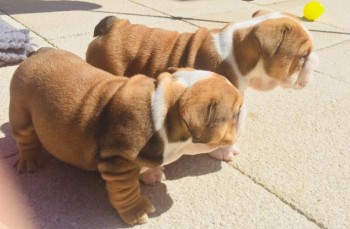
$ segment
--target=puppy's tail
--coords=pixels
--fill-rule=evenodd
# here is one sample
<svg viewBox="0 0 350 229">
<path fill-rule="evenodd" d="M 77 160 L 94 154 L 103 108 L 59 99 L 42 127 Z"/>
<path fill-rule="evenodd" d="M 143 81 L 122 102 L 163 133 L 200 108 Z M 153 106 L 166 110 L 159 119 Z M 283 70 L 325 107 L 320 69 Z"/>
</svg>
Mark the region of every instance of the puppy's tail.
<svg viewBox="0 0 350 229">
<path fill-rule="evenodd" d="M 94 37 L 106 34 L 110 29 L 113 24 L 114 21 L 118 20 L 118 18 L 114 16 L 108 16 L 104 18 L 95 26 L 93 37 Z"/>
</svg>

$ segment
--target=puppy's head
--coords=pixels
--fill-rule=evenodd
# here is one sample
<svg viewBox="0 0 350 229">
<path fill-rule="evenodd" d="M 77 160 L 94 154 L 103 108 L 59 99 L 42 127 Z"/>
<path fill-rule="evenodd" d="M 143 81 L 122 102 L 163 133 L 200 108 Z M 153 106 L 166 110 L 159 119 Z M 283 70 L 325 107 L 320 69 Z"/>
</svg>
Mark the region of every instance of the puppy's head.
<svg viewBox="0 0 350 229">
<path fill-rule="evenodd" d="M 173 76 L 176 80 L 185 86 L 185 90 L 179 100 L 179 113 L 183 122 L 184 122 L 191 134 L 193 143 L 199 143 L 210 144 L 214 146 L 228 146 L 233 144 L 236 140 L 240 118 L 240 112 L 243 101 L 241 96 L 237 89 L 225 78 L 212 72 L 187 69 L 180 69 L 173 74 Z"/>
<path fill-rule="evenodd" d="M 289 15 L 276 12 L 272 13 L 267 11 L 258 11 L 253 14 L 253 18 L 236 31 L 237 32 L 236 42 L 243 34 L 247 34 L 243 40 L 245 47 L 235 49 L 235 54 L 238 64 L 239 69 L 244 77 L 248 77 L 248 85 L 258 90 L 268 90 L 278 86 L 289 88 L 299 89 L 305 87 L 312 77 L 312 72 L 316 67 L 318 63 L 318 59 L 316 55 L 313 51 L 313 43 L 311 35 L 307 29 L 295 18 Z"/>
</svg>

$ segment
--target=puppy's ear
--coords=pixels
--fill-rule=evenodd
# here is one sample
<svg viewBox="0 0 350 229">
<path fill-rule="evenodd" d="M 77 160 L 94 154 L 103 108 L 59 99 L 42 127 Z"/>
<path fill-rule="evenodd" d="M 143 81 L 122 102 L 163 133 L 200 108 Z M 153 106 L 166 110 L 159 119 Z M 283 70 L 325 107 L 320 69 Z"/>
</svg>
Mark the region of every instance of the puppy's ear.
<svg viewBox="0 0 350 229">
<path fill-rule="evenodd" d="M 179 103 L 179 109 L 180 115 L 182 119 L 185 123 L 187 127 L 193 138 L 193 142 L 200 143 L 206 143 L 210 141 L 206 136 L 205 131 L 210 123 L 212 123 L 215 118 L 217 107 L 217 102 L 214 100 L 209 100 L 205 98 L 198 98 L 198 96 L 195 96 L 195 93 L 187 93 L 180 98 Z"/>
<path fill-rule="evenodd" d="M 252 14 L 252 18 L 253 18 L 264 15 L 271 13 L 272 13 L 272 11 L 264 10 L 258 10 Z"/>
<path fill-rule="evenodd" d="M 257 39 L 260 46 L 260 50 L 263 57 L 268 58 L 272 57 L 281 45 L 286 36 L 292 28 L 287 24 L 279 24 L 267 22 L 264 23 L 259 25 L 255 27 L 254 33 L 256 38 Z"/>
</svg>

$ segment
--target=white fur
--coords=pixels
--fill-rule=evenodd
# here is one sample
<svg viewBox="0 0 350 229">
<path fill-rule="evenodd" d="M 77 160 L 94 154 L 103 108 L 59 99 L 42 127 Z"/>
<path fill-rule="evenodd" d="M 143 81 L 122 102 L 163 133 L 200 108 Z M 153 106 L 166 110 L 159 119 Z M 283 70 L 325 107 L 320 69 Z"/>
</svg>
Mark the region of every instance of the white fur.
<svg viewBox="0 0 350 229">
<path fill-rule="evenodd" d="M 213 40 L 217 51 L 221 58 L 231 65 L 233 70 L 239 81 L 239 89 L 243 94 L 248 85 L 258 90 L 264 91 L 272 89 L 279 85 L 283 87 L 287 87 L 300 88 L 306 85 L 310 80 L 312 74 L 312 70 L 316 67 L 316 64 L 305 64 L 302 70 L 298 73 L 297 73 L 288 80 L 281 82 L 269 76 L 265 71 L 261 59 L 258 63 L 247 75 L 243 76 L 239 69 L 236 61 L 234 55 L 234 45 L 233 47 L 234 32 L 239 29 L 251 27 L 256 25 L 264 21 L 269 19 L 286 18 L 294 19 L 278 12 L 272 13 L 253 18 L 247 21 L 234 23 L 230 25 L 221 32 L 213 35 Z M 301 23 L 301 27 L 306 31 L 312 41 L 312 37 L 309 31 Z M 313 52 L 308 59 L 313 59 L 318 58 Z M 303 69 L 308 65 L 307 69 Z M 305 80 L 301 80 L 302 77 Z"/>
<path fill-rule="evenodd" d="M 165 145 L 163 156 L 164 159 L 161 167 L 153 168 L 152 169 L 146 168 L 142 168 L 140 174 L 141 172 L 140 178 L 144 183 L 149 184 L 153 184 L 156 182 L 160 182 L 166 178 L 163 172 L 162 166 L 169 164 L 177 160 L 183 155 L 195 155 L 199 154 L 208 153 L 212 151 L 217 149 L 219 147 L 208 146 L 210 145 L 204 144 L 192 143 L 192 138 L 190 138 L 186 141 L 182 142 L 170 143 L 167 138 L 164 127 L 159 132 L 162 139 Z"/>
<path fill-rule="evenodd" d="M 168 141 L 164 128 L 162 128 L 159 132 L 160 135 L 164 143 L 165 147 L 164 146 L 163 161 L 162 166 L 169 164 L 175 161 L 181 157 L 183 155 L 195 155 L 200 154 L 207 153 L 218 148 L 219 147 L 216 147 L 210 146 L 206 144 L 196 143 L 192 143 L 192 137 L 187 140 L 182 142 L 178 142 L 172 143 Z"/>
<path fill-rule="evenodd" d="M 312 79 L 313 71 L 318 65 L 319 64 L 319 60 L 318 56 L 314 53 L 311 53 L 306 60 L 304 65 L 300 72 L 299 71 L 298 77 L 295 84 L 294 85 L 294 89 L 301 89 L 305 87 Z"/>
<path fill-rule="evenodd" d="M 199 70 L 192 71 L 190 70 L 180 70 L 182 71 L 178 71 L 173 74 L 173 77 L 177 79 L 178 81 L 179 82 L 187 88 L 192 86 L 197 82 L 201 80 L 205 79 L 212 76 L 213 74 L 213 73 L 209 71 Z"/>
<path fill-rule="evenodd" d="M 164 127 L 164 121 L 166 116 L 166 112 L 168 109 L 165 102 L 165 88 L 167 84 L 171 83 L 171 79 L 165 77 L 159 84 L 156 90 L 152 95 L 152 100 L 151 104 L 152 108 L 152 116 L 155 128 L 159 133 L 163 141 L 165 146 L 163 154 L 164 159 L 162 165 L 163 166 L 173 162 L 180 158 L 183 155 L 193 155 L 207 153 L 212 151 L 218 148 L 206 144 L 192 143 L 192 138 L 190 138 L 186 141 L 173 143 L 169 142 L 166 135 Z M 212 76 L 213 72 L 198 70 L 194 71 L 188 70 L 190 71 L 184 70 L 173 73 L 173 77 L 186 88 L 193 86 L 195 83 Z M 155 169 L 143 168 L 141 170 L 141 174 L 140 178 L 144 183 L 149 184 L 153 184 L 160 181 L 165 178 L 163 171 L 160 166 L 159 168 L 153 168 Z M 241 126 L 241 115 L 240 115 L 237 126 Z"/>
<path fill-rule="evenodd" d="M 152 97 L 152 111 L 154 112 L 153 117 L 157 131 L 159 131 L 161 137 L 165 145 L 164 154 L 163 153 L 164 160 L 162 165 L 166 165 L 173 162 L 179 158 L 183 155 L 191 155 L 207 153 L 219 147 L 208 146 L 207 144 L 203 144 L 193 143 L 191 138 L 184 142 L 170 143 L 167 138 L 163 124 L 166 114 L 165 110 L 169 109 L 165 107 L 164 98 L 164 86 L 171 81 L 169 78 L 164 78 L 161 82 Z M 174 73 L 173 77 L 186 88 L 192 87 L 195 83 L 213 76 L 213 73 L 209 71 L 197 70 L 182 70 Z M 241 130 L 243 125 L 245 116 L 246 114 L 244 105 L 241 109 L 241 113 L 237 124 L 238 126 L 237 131 Z"/>
<path fill-rule="evenodd" d="M 192 143 L 192 139 L 190 138 L 186 141 L 182 142 L 178 142 L 172 143 L 168 141 L 164 127 L 163 125 L 159 132 L 160 136 L 163 141 L 165 146 L 163 156 L 164 159 L 161 167 L 151 169 L 147 168 L 142 168 L 140 178 L 144 183 L 149 184 L 153 184 L 156 182 L 161 182 L 165 177 L 162 166 L 169 164 L 177 160 L 183 155 L 194 155 L 207 153 L 214 158 L 221 160 L 229 161 L 233 160 L 233 156 L 239 153 L 238 146 L 235 144 L 229 147 L 215 147 L 205 144 L 196 143 Z M 240 110 L 240 113 L 237 122 L 237 136 L 239 136 L 242 132 L 246 117 L 247 113 L 245 104 L 243 104 Z"/>
<path fill-rule="evenodd" d="M 278 85 L 278 80 L 271 77 L 267 74 L 264 68 L 262 60 L 259 60 L 255 67 L 244 77 L 240 78 L 240 82 L 245 81 L 248 85 L 257 90 L 263 91 L 270 90 L 274 88 Z"/>
<path fill-rule="evenodd" d="M 171 83 L 171 79 L 167 78 L 162 79 L 154 93 L 152 95 L 152 99 L 151 103 L 152 109 L 152 116 L 156 131 L 160 130 L 164 122 L 166 114 L 167 109 L 164 99 L 164 89 L 167 84 Z M 198 81 L 212 77 L 213 73 L 209 71 L 197 70 L 180 70 L 171 75 L 186 88 L 193 86 Z"/>
<path fill-rule="evenodd" d="M 234 156 L 235 155 L 239 154 L 239 149 L 236 143 L 234 145 L 227 147 L 221 147 L 209 153 L 210 156 L 218 160 L 231 161 L 233 160 Z M 246 117 L 247 113 L 247 109 L 246 108 L 245 103 L 243 103 L 241 108 L 237 123 L 237 137 L 238 137 L 242 134 L 244 127 Z"/>
<path fill-rule="evenodd" d="M 166 84 L 170 83 L 170 79 L 168 78 L 164 78 L 160 83 L 156 89 L 154 93 L 153 91 L 151 103 L 152 113 L 153 122 L 155 126 L 156 131 L 160 130 L 163 124 L 165 118 L 166 112 L 166 110 L 164 98 L 164 88 Z"/>
</svg>

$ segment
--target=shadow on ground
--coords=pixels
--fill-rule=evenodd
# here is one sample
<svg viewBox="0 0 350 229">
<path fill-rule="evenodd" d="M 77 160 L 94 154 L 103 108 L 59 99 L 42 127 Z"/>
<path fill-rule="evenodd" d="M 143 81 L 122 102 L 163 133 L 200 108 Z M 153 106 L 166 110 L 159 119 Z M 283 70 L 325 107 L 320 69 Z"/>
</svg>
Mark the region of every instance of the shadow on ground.
<svg viewBox="0 0 350 229">
<path fill-rule="evenodd" d="M 190 156 L 183 156 L 177 161 L 165 167 L 165 172 L 167 180 L 175 180 L 190 176 L 199 176 L 219 171 L 221 168 L 221 161 L 212 158 L 205 154 L 200 155 Z"/>
<path fill-rule="evenodd" d="M 4 159 L 15 155 L 18 151 L 17 150 L 15 141 L 11 134 L 9 123 L 5 123 L 0 126 L 0 130 L 4 135 L 4 137 L 0 137 L 0 159 Z"/>
<path fill-rule="evenodd" d="M 26 197 L 33 211 L 40 228 L 76 228 L 127 228 L 109 202 L 105 185 L 98 172 L 87 172 L 64 163 L 57 160 L 46 152 L 44 154 L 46 162 L 44 168 L 34 173 L 26 174 L 17 174 L 13 168 L 12 173 L 21 189 L 21 191 Z M 168 193 L 165 184 L 158 184 L 154 186 L 142 186 L 142 191 L 144 195 L 149 197 L 157 211 L 150 216 L 150 218 L 158 216 L 165 212 L 172 206 L 173 202 Z M 12 157 L 5 161 L 9 168 L 14 164 L 16 157 Z"/>
<path fill-rule="evenodd" d="M 116 212 L 109 203 L 104 181 L 101 178 L 98 172 L 88 172 L 69 165 L 56 159 L 47 152 L 43 152 L 46 162 L 44 168 L 34 173 L 28 174 L 17 174 L 13 166 L 17 157 L 17 151 L 14 140 L 10 133 L 9 124 L 5 123 L 0 127 L 1 131 L 5 134 L 5 138 L 0 138 L 0 146 L 2 150 L 6 149 L 10 150 L 7 157 L 0 157 L 8 168 L 26 198 L 36 217 L 40 228 L 61 228 L 74 228 L 78 226 L 81 228 L 124 228 L 129 226 L 123 223 Z M 185 156 L 167 167 L 165 172 L 168 180 L 173 180 L 180 179 L 187 176 L 198 176 L 210 173 L 215 172 L 221 169 L 221 162 L 213 159 L 205 155 L 198 155 L 196 156 Z M 157 217 L 170 209 L 173 204 L 173 201 L 170 196 L 171 190 L 167 190 L 165 183 L 160 183 L 153 186 L 142 185 L 141 189 L 143 194 L 149 198 L 156 208 L 156 212 L 151 214 L 150 218 Z"/>
<path fill-rule="evenodd" d="M 11 15 L 20 14 L 35 13 L 48 12 L 71 11 L 81 10 L 85 11 L 90 10 L 101 8 L 101 5 L 93 3 L 86 2 L 80 1 L 51 1 L 33 0 L 23 1 L 13 0 L 11 1 L 0 1 L 1 5 L 1 9 L 7 14 Z"/>
</svg>

